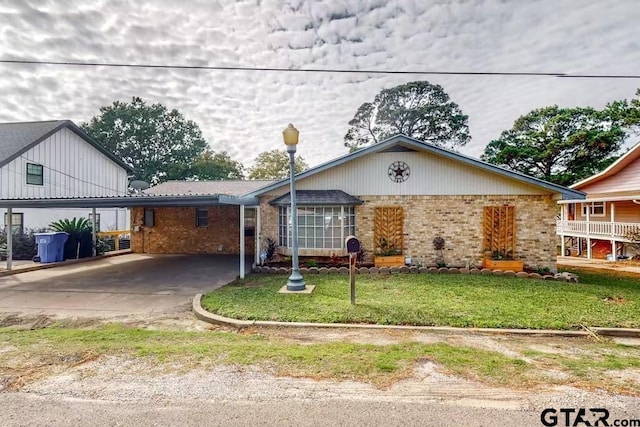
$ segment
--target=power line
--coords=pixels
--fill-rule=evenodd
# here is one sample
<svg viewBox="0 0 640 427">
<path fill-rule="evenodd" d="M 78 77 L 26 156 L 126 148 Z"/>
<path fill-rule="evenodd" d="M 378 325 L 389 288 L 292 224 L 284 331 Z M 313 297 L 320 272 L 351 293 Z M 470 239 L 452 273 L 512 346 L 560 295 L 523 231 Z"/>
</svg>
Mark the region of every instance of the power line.
<svg viewBox="0 0 640 427">
<path fill-rule="evenodd" d="M 128 192 L 124 191 L 111 188 L 85 180 L 81 179 L 82 178 L 75 177 L 69 174 L 46 165 L 42 165 L 44 169 L 48 169 L 53 172 L 58 173 L 62 175 L 70 178 L 77 181 L 91 185 L 95 187 L 124 195 Z M 21 158 L 29 162 L 36 164 L 41 164 L 36 161 L 31 159 L 30 159 L 23 155 L 20 155 Z M 72 189 L 67 188 L 68 191 Z"/>
<path fill-rule="evenodd" d="M 438 71 L 416 70 L 379 70 L 357 69 L 301 68 L 261 67 L 225 66 L 162 64 L 125 63 L 58 61 L 18 60 L 6 60 L 0 59 L 0 63 L 9 64 L 40 65 L 96 67 L 156 69 L 204 70 L 258 72 L 278 72 L 311 73 L 358 74 L 403 75 L 450 75 L 473 76 L 521 76 L 574 78 L 593 79 L 640 79 L 640 75 L 632 74 L 582 74 L 558 72 L 512 72 L 490 71 L 452 71 L 442 70 Z"/>
</svg>

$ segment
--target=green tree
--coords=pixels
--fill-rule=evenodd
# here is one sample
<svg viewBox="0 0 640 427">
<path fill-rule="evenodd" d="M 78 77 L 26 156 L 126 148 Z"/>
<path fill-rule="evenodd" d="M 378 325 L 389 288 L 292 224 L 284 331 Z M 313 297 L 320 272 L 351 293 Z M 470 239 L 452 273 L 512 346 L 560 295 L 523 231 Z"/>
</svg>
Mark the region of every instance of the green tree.
<svg viewBox="0 0 640 427">
<path fill-rule="evenodd" d="M 207 149 L 195 158 L 191 164 L 178 164 L 173 166 L 168 172 L 166 178 L 169 180 L 192 180 L 196 181 L 203 180 L 213 180 L 244 179 L 244 167 L 241 162 L 233 160 L 226 151 L 217 152 Z"/>
<path fill-rule="evenodd" d="M 628 134 L 623 117 L 630 118 L 627 114 L 619 111 L 618 115 L 613 114 L 610 106 L 601 111 L 589 107 L 583 108 L 560 108 L 556 105 L 532 111 L 516 120 L 511 130 L 503 131 L 499 138 L 490 142 L 485 149 L 481 159 L 489 162 L 561 185 L 569 185 L 592 175 L 604 169 L 616 159 L 616 155 Z"/>
<path fill-rule="evenodd" d="M 257 157 L 254 166 L 249 169 L 249 179 L 283 179 L 289 176 L 290 162 L 288 153 L 284 150 L 276 149 L 260 153 Z M 300 173 L 309 167 L 301 156 L 295 156 L 295 174 Z"/>
<path fill-rule="evenodd" d="M 611 117 L 611 118 L 624 126 L 633 133 L 637 134 L 640 123 L 640 89 L 636 89 L 636 98 L 629 100 L 626 99 L 612 102 L 608 104 L 605 110 Z"/>
<path fill-rule="evenodd" d="M 116 101 L 112 105 L 101 107 L 99 115 L 82 125 L 83 130 L 95 140 L 135 169 L 137 178 L 153 185 L 168 179 L 169 172 L 177 168 L 189 172 L 196 159 L 204 152 L 208 145 L 196 123 L 185 119 L 181 113 L 175 109 L 171 110 L 160 104 L 149 105 L 140 98 L 134 97 L 130 103 Z M 172 176 L 173 179 L 184 179 L 180 176 Z"/>
<path fill-rule="evenodd" d="M 360 106 L 352 120 L 348 123 L 350 127 L 344 137 L 345 145 L 352 151 L 381 141 L 396 134 L 401 134 L 442 147 L 452 149 L 463 146 L 470 140 L 468 125 L 468 116 L 464 115 L 457 104 L 451 101 L 448 95 L 440 85 L 432 84 L 427 81 L 417 81 L 404 84 L 388 89 L 383 89 L 374 99 L 373 103 L 365 103 Z"/>
</svg>

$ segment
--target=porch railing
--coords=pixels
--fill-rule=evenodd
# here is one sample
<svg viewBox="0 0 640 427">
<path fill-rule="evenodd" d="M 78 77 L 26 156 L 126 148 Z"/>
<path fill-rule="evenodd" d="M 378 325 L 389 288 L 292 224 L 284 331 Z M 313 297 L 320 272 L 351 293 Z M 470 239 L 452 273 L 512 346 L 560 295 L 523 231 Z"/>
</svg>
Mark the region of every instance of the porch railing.
<svg viewBox="0 0 640 427">
<path fill-rule="evenodd" d="M 109 247 L 109 251 L 116 251 L 130 248 L 130 230 L 118 230 L 114 231 L 99 232 L 95 234 L 97 237 L 102 239 L 107 245 Z"/>
<path fill-rule="evenodd" d="M 624 237 L 627 233 L 635 229 L 640 229 L 640 223 L 613 222 L 585 221 L 581 221 L 557 220 L 557 234 L 560 235 L 584 237 L 603 237 L 610 238 L 614 237 L 619 240 L 625 240 Z"/>
</svg>

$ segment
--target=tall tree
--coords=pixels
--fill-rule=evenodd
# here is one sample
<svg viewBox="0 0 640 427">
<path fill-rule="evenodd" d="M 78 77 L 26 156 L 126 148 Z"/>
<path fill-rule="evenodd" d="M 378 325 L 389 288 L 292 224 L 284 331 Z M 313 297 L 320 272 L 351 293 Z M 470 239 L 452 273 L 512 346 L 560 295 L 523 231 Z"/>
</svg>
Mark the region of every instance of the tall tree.
<svg viewBox="0 0 640 427">
<path fill-rule="evenodd" d="M 618 100 L 607 104 L 605 111 L 611 116 L 611 118 L 626 127 L 630 133 L 638 134 L 640 123 L 640 89 L 637 89 L 635 94 L 637 98 L 629 100 L 626 99 L 622 100 Z"/>
<path fill-rule="evenodd" d="M 195 161 L 208 147 L 197 124 L 190 120 L 186 120 L 180 112 L 175 109 L 171 110 L 160 104 L 149 105 L 139 97 L 134 97 L 130 103 L 116 101 L 112 105 L 101 107 L 99 115 L 82 125 L 84 131 L 102 145 L 136 170 L 136 178 L 154 184 L 167 180 L 169 172 L 179 166 L 185 171 L 189 171 Z M 185 178 L 180 176 L 172 176 L 175 180 Z"/>
<path fill-rule="evenodd" d="M 601 111 L 590 108 L 560 108 L 556 105 L 532 111 L 516 120 L 511 130 L 503 131 L 499 138 L 490 142 L 485 149 L 482 159 L 489 162 L 561 185 L 569 185 L 600 171 L 613 162 L 627 134 L 622 117 L 627 117 L 626 113 L 615 116 L 609 107 Z"/>
<path fill-rule="evenodd" d="M 169 169 L 166 176 L 167 180 L 191 180 L 195 181 L 206 180 L 244 179 L 244 167 L 241 162 L 233 160 L 226 151 L 217 152 L 207 149 L 195 158 L 191 164 L 178 164 Z"/>
<path fill-rule="evenodd" d="M 417 81 L 404 84 L 388 89 L 384 89 L 377 95 L 372 103 L 365 103 L 360 106 L 349 124 L 349 128 L 344 138 L 345 144 L 352 151 L 376 143 L 396 134 L 403 134 L 416 139 L 446 148 L 453 149 L 463 146 L 470 140 L 468 125 L 468 116 L 463 114 L 458 105 L 450 100 L 449 96 L 440 85 L 432 84 L 427 81 Z"/>
<path fill-rule="evenodd" d="M 290 165 L 289 154 L 284 150 L 276 149 L 260 153 L 257 157 L 254 166 L 249 169 L 249 179 L 283 179 L 289 176 Z M 296 174 L 305 170 L 308 166 L 302 157 L 296 155 L 294 168 Z"/>
</svg>

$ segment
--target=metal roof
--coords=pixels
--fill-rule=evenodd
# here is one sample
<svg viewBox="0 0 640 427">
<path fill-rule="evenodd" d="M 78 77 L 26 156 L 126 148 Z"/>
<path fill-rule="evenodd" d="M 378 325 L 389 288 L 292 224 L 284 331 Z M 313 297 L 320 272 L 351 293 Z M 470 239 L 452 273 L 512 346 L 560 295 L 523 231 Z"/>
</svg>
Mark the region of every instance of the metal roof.
<svg viewBox="0 0 640 427">
<path fill-rule="evenodd" d="M 0 167 L 4 166 L 64 127 L 69 129 L 128 172 L 132 174 L 135 170 L 90 137 L 70 120 L 52 120 L 52 121 L 0 123 Z"/>
<path fill-rule="evenodd" d="M 145 194 L 156 195 L 199 195 L 216 194 L 241 195 L 273 183 L 275 180 L 217 180 L 215 181 L 169 181 L 161 183 L 144 191 Z"/>
<path fill-rule="evenodd" d="M 224 205 L 238 205 L 255 206 L 260 203 L 256 197 L 240 197 L 222 194 L 204 195 L 143 195 L 136 195 L 95 197 L 49 198 L 0 199 L 0 208 L 100 208 L 123 207 L 190 207 Z"/>
<path fill-rule="evenodd" d="M 585 199 L 585 193 L 555 184 L 517 172 L 513 171 L 458 153 L 399 134 L 380 142 L 309 169 L 295 175 L 296 181 L 367 155 L 383 151 L 397 145 L 432 153 L 474 167 L 531 185 L 539 187 L 551 192 L 561 194 L 564 199 Z M 243 195 L 249 197 L 254 197 L 289 184 L 289 178 L 268 185 Z"/>
<path fill-rule="evenodd" d="M 296 193 L 296 203 L 300 206 L 321 205 L 325 206 L 330 205 L 339 205 L 350 206 L 359 205 L 363 203 L 363 201 L 341 190 L 298 190 Z M 290 192 L 271 201 L 270 204 L 280 206 L 287 206 L 291 204 Z"/>
</svg>

